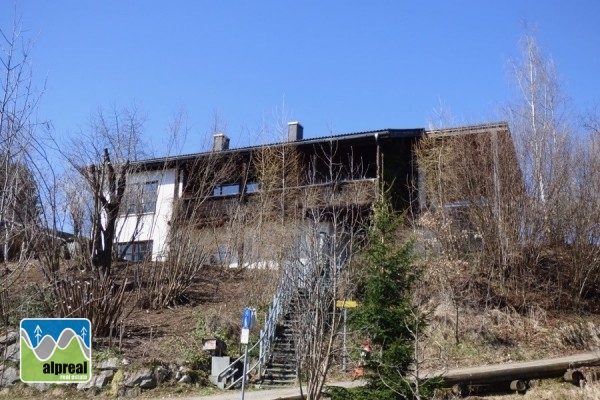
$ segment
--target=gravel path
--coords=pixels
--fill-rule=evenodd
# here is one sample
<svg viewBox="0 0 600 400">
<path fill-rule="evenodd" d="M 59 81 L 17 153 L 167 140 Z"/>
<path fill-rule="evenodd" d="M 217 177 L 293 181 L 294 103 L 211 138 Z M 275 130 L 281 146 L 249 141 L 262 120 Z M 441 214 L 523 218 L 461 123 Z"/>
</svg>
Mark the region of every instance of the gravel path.
<svg viewBox="0 0 600 400">
<path fill-rule="evenodd" d="M 254 389 L 245 392 L 244 400 L 291 400 L 300 399 L 300 394 L 299 387 L 280 387 L 282 388 Z M 241 390 L 236 390 L 205 396 L 200 396 L 180 398 L 178 400 L 241 400 Z M 347 382 L 333 382 L 329 384 L 332 386 L 339 386 L 348 388 L 360 386 L 365 383 L 362 381 L 349 381 Z"/>
</svg>

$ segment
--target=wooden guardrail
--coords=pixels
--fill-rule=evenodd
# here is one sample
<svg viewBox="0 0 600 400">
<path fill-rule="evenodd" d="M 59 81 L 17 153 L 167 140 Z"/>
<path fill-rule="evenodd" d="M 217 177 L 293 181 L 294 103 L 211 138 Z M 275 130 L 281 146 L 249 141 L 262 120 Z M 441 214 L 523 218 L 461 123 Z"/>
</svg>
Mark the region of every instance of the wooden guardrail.
<svg viewBox="0 0 600 400">
<path fill-rule="evenodd" d="M 443 380 L 444 386 L 453 388 L 455 394 L 464 395 L 489 391 L 503 391 L 508 390 L 523 393 L 527 390 L 529 381 L 533 379 L 549 379 L 562 377 L 566 380 L 578 385 L 586 380 L 585 374 L 580 369 L 585 367 L 600 366 L 600 352 L 590 352 L 568 356 L 540 360 L 455 369 L 432 374 Z"/>
</svg>

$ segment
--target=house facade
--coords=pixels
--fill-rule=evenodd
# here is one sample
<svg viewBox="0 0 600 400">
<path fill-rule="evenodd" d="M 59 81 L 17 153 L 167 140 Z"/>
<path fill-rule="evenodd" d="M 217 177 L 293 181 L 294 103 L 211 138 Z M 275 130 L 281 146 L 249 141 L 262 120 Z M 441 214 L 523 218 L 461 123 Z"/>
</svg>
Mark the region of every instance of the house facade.
<svg viewBox="0 0 600 400">
<path fill-rule="evenodd" d="M 327 240 L 338 227 L 336 220 L 343 220 L 349 227 L 356 219 L 366 215 L 382 190 L 387 190 L 395 209 L 418 212 L 438 201 L 427 193 L 425 170 L 420 167 L 416 148 L 425 137 L 483 137 L 511 136 L 506 123 L 462 127 L 431 131 L 423 129 L 385 129 L 315 138 L 304 138 L 302 125 L 292 121 L 288 126 L 288 141 L 279 143 L 241 148 L 229 148 L 229 138 L 220 133 L 215 135 L 212 151 L 139 161 L 127 178 L 127 191 L 117 223 L 117 247 L 122 258 L 133 261 L 151 258 L 155 261 L 165 261 L 176 243 L 173 230 L 192 227 L 198 232 L 210 231 L 210 235 L 197 235 L 198 246 L 211 247 L 209 261 L 235 267 L 266 267 L 278 263 L 276 255 L 284 242 L 298 248 L 309 246 L 327 246 Z M 295 238 L 287 237 L 292 221 L 315 220 L 311 227 L 297 225 Z M 301 246 L 298 242 L 310 237 L 314 244 Z M 311 229 L 311 234 L 296 234 Z M 301 250 L 297 250 L 297 257 L 302 258 Z"/>
</svg>

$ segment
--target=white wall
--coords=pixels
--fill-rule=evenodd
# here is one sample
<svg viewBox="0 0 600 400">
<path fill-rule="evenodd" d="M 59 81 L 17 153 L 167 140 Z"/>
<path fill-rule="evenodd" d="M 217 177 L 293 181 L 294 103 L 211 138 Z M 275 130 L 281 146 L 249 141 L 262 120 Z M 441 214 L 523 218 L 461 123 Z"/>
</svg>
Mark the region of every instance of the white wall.
<svg viewBox="0 0 600 400">
<path fill-rule="evenodd" d="M 158 181 L 158 188 L 156 208 L 155 213 L 146 213 L 139 215 L 130 215 L 119 217 L 116 228 L 117 236 L 114 242 L 142 241 L 153 240 L 152 260 L 157 261 L 162 261 L 166 259 L 168 251 L 168 246 L 167 239 L 173 204 L 177 184 L 176 179 L 177 174 L 175 169 L 170 169 L 154 172 L 141 172 L 127 175 L 127 184 L 136 183 L 142 183 L 154 181 Z M 177 187 L 177 193 L 179 194 L 181 188 Z"/>
</svg>

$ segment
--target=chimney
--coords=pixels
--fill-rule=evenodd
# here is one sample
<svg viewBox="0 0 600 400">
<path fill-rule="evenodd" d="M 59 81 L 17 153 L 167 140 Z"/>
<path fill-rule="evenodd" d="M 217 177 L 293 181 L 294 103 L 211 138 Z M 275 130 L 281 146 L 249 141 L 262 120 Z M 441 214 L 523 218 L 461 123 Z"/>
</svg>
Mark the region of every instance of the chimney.
<svg viewBox="0 0 600 400">
<path fill-rule="evenodd" d="M 298 141 L 303 139 L 303 127 L 299 122 L 295 121 L 296 122 L 288 122 L 288 141 L 291 142 Z"/>
<path fill-rule="evenodd" d="M 230 139 L 225 135 L 224 134 L 219 132 L 213 135 L 214 139 L 213 146 L 213 151 L 219 151 L 228 150 L 229 148 L 229 143 Z"/>
</svg>

